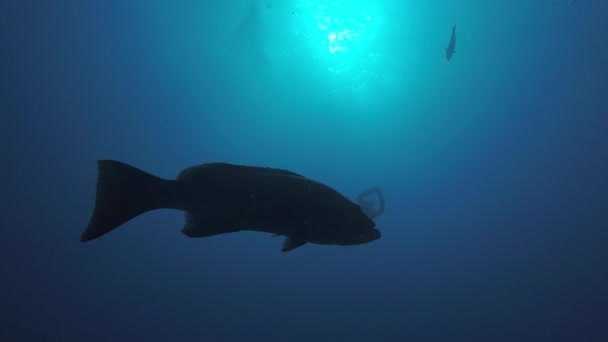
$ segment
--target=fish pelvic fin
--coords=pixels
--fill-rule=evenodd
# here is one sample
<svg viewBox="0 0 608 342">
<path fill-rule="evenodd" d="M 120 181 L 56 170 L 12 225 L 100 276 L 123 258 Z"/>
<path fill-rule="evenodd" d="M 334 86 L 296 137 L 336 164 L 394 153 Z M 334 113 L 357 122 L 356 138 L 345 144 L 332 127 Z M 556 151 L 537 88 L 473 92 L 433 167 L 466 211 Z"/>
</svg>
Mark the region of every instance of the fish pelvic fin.
<svg viewBox="0 0 608 342">
<path fill-rule="evenodd" d="M 307 241 L 301 238 L 297 237 L 287 237 L 284 241 L 282 249 L 282 252 L 286 252 L 291 251 L 297 248 L 302 246 L 307 243 Z"/>
</svg>

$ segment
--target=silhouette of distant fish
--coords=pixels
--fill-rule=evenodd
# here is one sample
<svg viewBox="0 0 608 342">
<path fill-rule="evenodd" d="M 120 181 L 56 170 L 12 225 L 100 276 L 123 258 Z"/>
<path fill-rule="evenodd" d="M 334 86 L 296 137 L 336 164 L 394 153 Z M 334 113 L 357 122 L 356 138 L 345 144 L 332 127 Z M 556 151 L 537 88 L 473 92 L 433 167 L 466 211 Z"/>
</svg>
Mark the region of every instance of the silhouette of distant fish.
<svg viewBox="0 0 608 342">
<path fill-rule="evenodd" d="M 452 28 L 452 31 L 450 40 L 448 46 L 445 50 L 446 50 L 446 59 L 449 61 L 452 57 L 456 51 L 455 50 L 456 40 L 456 36 L 455 31 L 456 27 L 455 24 Z"/>
<path fill-rule="evenodd" d="M 188 237 L 205 237 L 244 230 L 264 232 L 287 237 L 281 251 L 289 251 L 308 243 L 335 245 L 354 245 L 363 244 L 379 239 L 382 235 L 375 227 L 375 223 L 362 212 L 361 208 L 331 187 L 290 171 L 263 167 L 244 166 L 225 163 L 209 163 L 191 167 L 182 171 L 175 180 L 163 179 L 119 161 L 99 160 L 95 206 L 88 226 L 81 236 L 83 242 L 95 239 L 111 231 L 139 215 L 152 210 L 166 208 L 186 211 L 185 224 L 181 232 Z"/>
</svg>

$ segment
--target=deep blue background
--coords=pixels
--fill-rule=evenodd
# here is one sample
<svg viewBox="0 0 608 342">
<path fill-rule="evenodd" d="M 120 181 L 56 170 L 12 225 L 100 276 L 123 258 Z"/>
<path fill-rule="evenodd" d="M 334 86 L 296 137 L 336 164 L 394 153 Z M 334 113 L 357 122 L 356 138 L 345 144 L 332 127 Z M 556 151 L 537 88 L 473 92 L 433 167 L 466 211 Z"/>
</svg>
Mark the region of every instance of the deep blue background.
<svg viewBox="0 0 608 342">
<path fill-rule="evenodd" d="M 247 341 L 608 341 L 608 82 L 608 2 L 580 0 L 576 7 L 562 3 L 552 10 L 551 1 L 448 1 L 376 3 L 382 17 L 376 44 L 368 48 L 384 56 L 360 89 L 349 88 L 362 74 L 333 75 L 308 52 L 313 41 L 271 41 L 273 25 L 284 25 L 295 1 L 273 2 L 275 12 L 264 11 L 265 28 L 236 38 L 234 34 L 247 13 L 248 3 L 188 1 L 17 1 L 0 2 L 0 214 L 0 340 L 5 341 Z M 373 243 L 357 247 L 305 246 L 290 253 L 280 254 L 282 240 L 249 232 L 192 240 L 181 235 L 182 213 L 166 210 L 145 214 L 102 238 L 82 245 L 78 240 L 93 208 L 97 159 L 119 159 L 165 178 L 172 178 L 186 166 L 215 161 L 286 168 L 327 183 L 352 198 L 368 186 L 382 186 L 387 200 L 386 213 L 376 221 L 384 236 Z M 458 24 L 457 54 L 448 63 L 442 54 L 453 22 Z"/>
</svg>

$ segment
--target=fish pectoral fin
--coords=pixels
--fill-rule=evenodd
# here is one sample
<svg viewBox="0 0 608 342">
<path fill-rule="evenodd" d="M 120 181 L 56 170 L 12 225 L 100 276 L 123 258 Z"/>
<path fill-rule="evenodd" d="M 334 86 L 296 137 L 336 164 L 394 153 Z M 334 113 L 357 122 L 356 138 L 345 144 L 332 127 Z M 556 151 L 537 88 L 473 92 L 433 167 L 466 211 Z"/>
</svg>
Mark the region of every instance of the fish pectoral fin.
<svg viewBox="0 0 608 342">
<path fill-rule="evenodd" d="M 302 246 L 308 242 L 302 238 L 298 237 L 287 237 L 283 243 L 282 252 L 287 252 L 295 249 Z"/>
</svg>

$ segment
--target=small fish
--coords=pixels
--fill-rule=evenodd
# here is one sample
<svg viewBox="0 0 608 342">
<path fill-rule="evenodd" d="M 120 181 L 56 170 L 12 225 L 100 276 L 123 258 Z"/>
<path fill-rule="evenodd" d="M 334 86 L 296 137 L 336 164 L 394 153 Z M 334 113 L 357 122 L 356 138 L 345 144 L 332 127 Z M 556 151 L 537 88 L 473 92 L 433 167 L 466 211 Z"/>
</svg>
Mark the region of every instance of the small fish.
<svg viewBox="0 0 608 342">
<path fill-rule="evenodd" d="M 456 31 L 456 27 L 455 24 L 452 28 L 452 31 L 450 40 L 448 46 L 445 50 L 446 50 L 446 59 L 449 61 L 455 53 L 456 38 L 455 29 Z"/>
<path fill-rule="evenodd" d="M 356 245 L 368 243 L 380 238 L 381 234 L 373 221 L 363 213 L 360 207 L 329 186 L 287 170 L 262 167 L 243 166 L 226 163 L 209 163 L 187 168 L 180 173 L 176 180 L 163 179 L 124 163 L 112 160 L 99 160 L 95 205 L 90 221 L 79 239 L 83 242 L 99 238 L 132 219 L 148 211 L 165 208 L 185 211 L 185 224 L 181 232 L 190 238 L 205 237 L 241 231 L 259 231 L 286 237 L 281 251 L 287 252 L 309 243 L 332 245 Z"/>
</svg>

